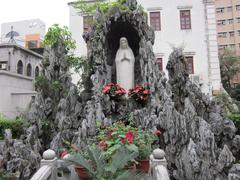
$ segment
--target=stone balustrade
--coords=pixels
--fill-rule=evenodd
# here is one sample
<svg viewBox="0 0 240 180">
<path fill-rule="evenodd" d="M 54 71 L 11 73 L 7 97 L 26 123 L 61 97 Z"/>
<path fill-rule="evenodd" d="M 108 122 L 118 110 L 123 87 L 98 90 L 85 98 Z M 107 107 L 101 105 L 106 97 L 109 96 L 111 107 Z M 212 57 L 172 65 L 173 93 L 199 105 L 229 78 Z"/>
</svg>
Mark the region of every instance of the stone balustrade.
<svg viewBox="0 0 240 180">
<path fill-rule="evenodd" d="M 56 155 L 54 151 L 49 149 L 43 153 L 43 158 L 41 161 L 41 166 L 39 170 L 35 173 L 31 180 L 79 180 L 79 179 L 75 171 L 74 166 L 70 166 L 66 167 L 63 160 L 57 160 Z M 165 152 L 161 149 L 155 149 L 151 155 L 150 156 L 150 179 L 153 180 L 170 180 L 167 169 L 167 162 L 165 158 Z"/>
</svg>

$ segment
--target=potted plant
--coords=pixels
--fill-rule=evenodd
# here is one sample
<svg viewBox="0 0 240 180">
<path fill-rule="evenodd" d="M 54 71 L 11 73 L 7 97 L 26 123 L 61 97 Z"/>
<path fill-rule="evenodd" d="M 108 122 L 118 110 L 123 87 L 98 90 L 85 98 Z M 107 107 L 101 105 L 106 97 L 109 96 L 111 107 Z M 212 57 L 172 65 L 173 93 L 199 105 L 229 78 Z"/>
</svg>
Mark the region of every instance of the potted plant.
<svg viewBox="0 0 240 180">
<path fill-rule="evenodd" d="M 149 157 L 152 151 L 152 145 L 154 141 L 158 139 L 157 135 L 159 132 L 159 130 L 158 130 L 154 132 L 147 130 L 139 129 L 139 134 L 137 138 L 136 139 L 136 145 L 138 148 L 139 154 L 137 158 L 138 163 L 136 167 L 141 171 L 144 173 L 148 173 L 150 165 L 149 161 Z"/>
<path fill-rule="evenodd" d="M 101 130 L 100 131 L 98 138 L 99 142 L 97 146 L 103 150 L 103 154 L 106 159 L 110 159 L 112 156 L 119 148 L 124 147 L 130 151 L 130 152 L 134 152 L 138 154 L 137 159 L 138 162 L 136 167 L 144 173 L 147 173 L 149 168 L 149 155 L 151 154 L 152 150 L 151 146 L 154 141 L 158 139 L 157 134 L 158 133 L 160 132 L 152 132 L 152 131 L 140 128 L 133 127 L 129 125 L 125 125 L 121 122 L 117 122 L 112 125 Z"/>
<path fill-rule="evenodd" d="M 137 146 L 133 143 L 134 139 L 134 137 L 136 137 L 138 132 L 138 128 L 135 128 L 128 125 L 129 126 L 125 126 L 122 122 L 117 122 L 112 125 L 100 130 L 98 137 L 97 137 L 99 141 L 98 143 L 98 147 L 103 150 L 103 154 L 106 159 L 110 159 L 111 157 L 115 152 L 116 151 L 123 146 L 130 151 L 138 154 L 138 150 Z"/>
<path fill-rule="evenodd" d="M 128 96 L 132 99 L 140 103 L 144 103 L 147 102 L 149 94 L 150 94 L 150 91 L 142 86 L 140 85 L 136 85 L 136 86 L 130 89 L 129 88 Z"/>
<path fill-rule="evenodd" d="M 108 85 L 107 83 L 107 85 L 103 87 L 102 92 L 102 93 L 107 94 L 110 98 L 111 99 L 115 100 L 119 100 L 122 96 L 126 94 L 126 91 L 118 84 L 109 83 Z"/>
<path fill-rule="evenodd" d="M 133 159 L 136 157 L 136 153 L 133 153 L 128 150 L 124 147 L 122 147 L 115 151 L 116 152 L 112 155 L 111 160 L 107 160 L 104 158 L 102 150 L 95 146 L 92 146 L 87 148 L 87 152 L 89 159 L 84 158 L 84 156 L 80 153 L 73 154 L 65 160 L 69 164 L 73 164 L 84 167 L 90 175 L 91 179 L 96 180 L 114 180 L 135 179 L 140 179 L 143 177 L 142 174 L 126 170 L 124 167 Z"/>
</svg>

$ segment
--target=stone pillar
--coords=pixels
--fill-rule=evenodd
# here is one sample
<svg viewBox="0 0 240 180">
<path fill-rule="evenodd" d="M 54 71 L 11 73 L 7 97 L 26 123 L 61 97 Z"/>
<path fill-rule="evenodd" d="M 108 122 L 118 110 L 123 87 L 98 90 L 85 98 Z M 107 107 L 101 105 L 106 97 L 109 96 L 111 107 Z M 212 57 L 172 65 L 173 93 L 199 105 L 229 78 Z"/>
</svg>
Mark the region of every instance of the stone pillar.
<svg viewBox="0 0 240 180">
<path fill-rule="evenodd" d="M 167 162 L 165 158 L 165 152 L 161 149 L 157 148 L 159 149 L 155 149 L 150 157 L 151 175 L 152 180 L 170 180 L 167 168 Z"/>
<path fill-rule="evenodd" d="M 161 149 L 158 148 L 158 149 L 153 150 L 153 152 L 150 156 L 151 169 L 157 166 L 158 165 L 162 165 L 167 168 L 167 162 L 165 158 L 165 152 Z"/>
<path fill-rule="evenodd" d="M 41 161 L 41 167 L 46 166 L 44 165 L 51 166 L 51 176 L 50 180 L 56 180 L 57 178 L 57 160 L 56 155 L 54 151 L 50 149 L 46 150 L 43 154 L 43 159 Z"/>
<path fill-rule="evenodd" d="M 221 82 L 220 69 L 218 53 L 217 34 L 216 25 L 216 21 L 215 12 L 216 12 L 215 8 L 215 4 L 214 0 L 203 0 L 204 5 L 205 9 L 205 18 L 206 30 L 205 28 L 206 34 L 206 39 L 208 58 L 208 63 L 209 83 L 209 89 L 212 89 L 212 93 L 215 94 L 219 92 L 221 90 L 222 86 Z"/>
</svg>

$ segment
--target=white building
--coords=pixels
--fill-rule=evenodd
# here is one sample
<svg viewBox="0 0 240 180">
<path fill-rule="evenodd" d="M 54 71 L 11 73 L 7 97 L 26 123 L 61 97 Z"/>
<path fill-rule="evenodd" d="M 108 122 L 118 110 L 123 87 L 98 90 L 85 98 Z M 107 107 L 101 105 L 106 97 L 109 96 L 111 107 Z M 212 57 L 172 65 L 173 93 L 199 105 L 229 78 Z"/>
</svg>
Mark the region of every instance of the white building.
<svg viewBox="0 0 240 180">
<path fill-rule="evenodd" d="M 39 19 L 31 19 L 29 20 L 25 20 L 21 21 L 11 22 L 2 23 L 1 26 L 1 39 L 2 43 L 8 43 L 12 34 L 14 35 L 14 39 L 16 43 L 24 47 L 29 48 L 39 48 L 41 45 L 42 41 L 43 41 L 46 30 L 46 26 L 44 22 Z"/>
<path fill-rule="evenodd" d="M 33 81 L 34 81 L 35 77 L 39 75 L 41 67 L 42 56 L 34 52 L 19 45 L 15 44 L 11 44 L 0 44 L 0 113 L 1 113 L 10 118 L 13 118 L 22 113 L 26 111 L 30 102 L 31 98 L 36 94 Z"/>
<path fill-rule="evenodd" d="M 163 71 L 165 70 L 169 55 L 172 51 L 172 47 L 176 47 L 183 46 L 192 80 L 200 84 L 202 91 L 208 94 L 219 91 L 221 88 L 221 83 L 216 32 L 215 9 L 214 0 L 161 0 L 163 1 L 155 0 L 138 0 L 138 3 L 143 6 L 148 15 L 148 23 L 155 31 L 155 43 L 153 47 L 156 57 Z M 77 43 L 76 55 L 86 56 L 87 52 L 87 48 L 82 36 L 83 32 L 88 29 L 87 19 L 90 17 L 85 16 L 73 7 L 74 2 L 69 4 L 70 12 L 70 30 Z"/>
</svg>

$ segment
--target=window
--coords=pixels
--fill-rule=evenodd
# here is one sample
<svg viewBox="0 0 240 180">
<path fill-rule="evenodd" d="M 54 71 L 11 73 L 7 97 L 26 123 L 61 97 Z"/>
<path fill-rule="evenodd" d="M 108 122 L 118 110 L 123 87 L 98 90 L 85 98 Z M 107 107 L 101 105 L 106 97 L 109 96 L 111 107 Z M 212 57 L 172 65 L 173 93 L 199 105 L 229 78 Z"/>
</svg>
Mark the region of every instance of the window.
<svg viewBox="0 0 240 180">
<path fill-rule="evenodd" d="M 236 11 L 240 11 L 240 5 L 236 5 Z"/>
<path fill-rule="evenodd" d="M 164 70 L 163 69 L 163 63 L 162 58 L 157 58 L 157 63 L 159 66 L 160 71 Z"/>
<path fill-rule="evenodd" d="M 17 74 L 23 74 L 23 64 L 21 60 L 19 60 L 17 64 Z"/>
<path fill-rule="evenodd" d="M 185 58 L 187 66 L 188 73 L 190 74 L 194 74 L 194 69 L 193 60 L 193 56 L 186 56 Z"/>
<path fill-rule="evenodd" d="M 237 23 L 240 23 L 240 17 L 237 17 L 236 19 Z"/>
<path fill-rule="evenodd" d="M 219 13 L 224 13 L 224 8 L 216 8 L 216 12 Z"/>
<path fill-rule="evenodd" d="M 232 6 L 228 6 L 230 7 L 227 7 L 227 11 L 230 12 L 232 12 Z"/>
<path fill-rule="evenodd" d="M 32 41 L 27 41 L 27 48 L 31 49 L 36 48 L 38 48 L 38 41 L 36 40 Z"/>
<path fill-rule="evenodd" d="M 27 67 L 27 71 L 26 75 L 30 77 L 31 77 L 32 73 L 32 68 L 31 64 L 28 64 Z"/>
<path fill-rule="evenodd" d="M 4 62 L 0 62 L 0 70 L 7 70 L 7 66 L 8 62 L 6 61 L 2 61 Z"/>
<path fill-rule="evenodd" d="M 218 20 L 217 23 L 217 25 L 226 25 L 226 20 Z"/>
<path fill-rule="evenodd" d="M 36 66 L 35 71 L 35 78 L 39 76 L 39 68 L 40 67 Z"/>
<path fill-rule="evenodd" d="M 160 13 L 161 12 L 150 12 L 150 25 L 153 29 L 155 31 L 160 31 L 161 29 Z"/>
<path fill-rule="evenodd" d="M 233 24 L 233 19 L 228 19 L 228 23 L 230 24 Z"/>
<path fill-rule="evenodd" d="M 83 31 L 85 32 L 89 32 L 91 29 L 91 25 L 93 21 L 93 16 L 83 16 Z"/>
<path fill-rule="evenodd" d="M 230 31 L 232 32 L 229 32 L 229 36 L 232 37 L 234 37 L 234 33 L 235 35 L 234 31 Z"/>
<path fill-rule="evenodd" d="M 180 10 L 180 19 L 181 29 L 185 30 L 186 29 L 191 29 L 191 19 L 190 10 Z"/>
<path fill-rule="evenodd" d="M 231 44 L 230 43 L 229 48 L 234 49 L 235 49 L 235 44 Z"/>
<path fill-rule="evenodd" d="M 218 32 L 218 37 L 222 38 L 226 38 L 227 36 L 227 32 L 220 32 L 219 34 Z"/>
</svg>

